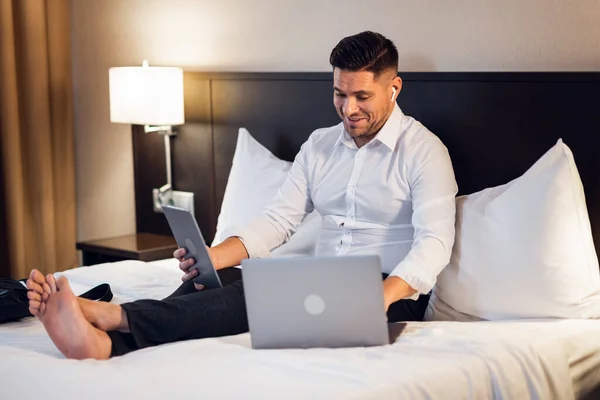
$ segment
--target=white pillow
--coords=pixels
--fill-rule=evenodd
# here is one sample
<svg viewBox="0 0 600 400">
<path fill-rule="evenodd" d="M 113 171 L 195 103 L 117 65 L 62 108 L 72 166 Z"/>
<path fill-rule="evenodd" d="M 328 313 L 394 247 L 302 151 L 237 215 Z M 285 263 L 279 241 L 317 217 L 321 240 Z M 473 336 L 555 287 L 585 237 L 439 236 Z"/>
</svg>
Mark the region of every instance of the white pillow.
<svg viewBox="0 0 600 400">
<path fill-rule="evenodd" d="M 229 228 L 246 224 L 261 211 L 282 185 L 293 163 L 279 159 L 252 137 L 245 128 L 239 128 L 238 137 L 231 170 L 228 179 L 218 220 L 216 234 L 211 246 L 219 244 L 226 238 L 223 234 Z M 310 256 L 314 254 L 321 223 L 321 216 L 316 211 L 308 215 L 287 243 L 272 252 L 272 256 Z"/>
<path fill-rule="evenodd" d="M 507 184 L 457 198 L 456 239 L 450 263 L 439 276 L 426 317 L 430 320 L 448 319 L 461 320 L 483 319 L 494 320 L 553 317 L 562 318 L 600 318 L 600 274 L 598 260 L 594 247 L 582 184 L 570 149 L 560 140 L 523 175 Z"/>
</svg>

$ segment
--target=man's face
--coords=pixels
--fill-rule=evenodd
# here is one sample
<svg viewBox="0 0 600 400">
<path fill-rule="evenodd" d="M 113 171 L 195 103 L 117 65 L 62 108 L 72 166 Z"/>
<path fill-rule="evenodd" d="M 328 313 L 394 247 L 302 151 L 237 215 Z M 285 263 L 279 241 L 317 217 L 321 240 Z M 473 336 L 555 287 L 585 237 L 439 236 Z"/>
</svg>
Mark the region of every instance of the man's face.
<svg viewBox="0 0 600 400">
<path fill-rule="evenodd" d="M 342 120 L 346 131 L 359 145 L 367 143 L 383 126 L 393 109 L 395 102 L 391 101 L 393 86 L 400 92 L 401 81 L 394 72 L 383 72 L 377 78 L 372 72 L 362 71 L 356 72 L 334 68 L 334 104 L 338 114 Z"/>
</svg>

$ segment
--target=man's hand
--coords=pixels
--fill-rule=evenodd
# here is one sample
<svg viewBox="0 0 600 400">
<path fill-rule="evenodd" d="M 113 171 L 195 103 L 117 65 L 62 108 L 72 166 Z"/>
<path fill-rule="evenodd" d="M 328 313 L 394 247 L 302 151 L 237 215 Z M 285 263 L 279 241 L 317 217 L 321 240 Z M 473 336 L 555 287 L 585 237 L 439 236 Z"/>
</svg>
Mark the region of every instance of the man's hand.
<svg viewBox="0 0 600 400">
<path fill-rule="evenodd" d="M 173 253 L 173 257 L 179 260 L 179 268 L 185 273 L 182 277 L 182 281 L 186 282 L 193 279 L 198 276 L 198 269 L 189 270 L 196 262 L 194 258 L 190 258 L 185 261 L 184 257 L 187 253 L 186 248 L 179 248 Z M 207 250 L 213 264 L 217 270 L 219 269 L 216 264 L 211 250 L 207 245 Z M 194 285 L 197 290 L 202 290 L 204 285 L 201 285 L 194 283 Z"/>
<path fill-rule="evenodd" d="M 210 247 L 206 246 L 208 253 L 214 267 L 217 271 L 224 268 L 235 266 L 240 264 L 242 259 L 248 258 L 248 254 L 246 249 L 242 242 L 236 237 L 230 237 L 214 247 Z M 188 252 L 183 248 L 179 248 L 173 253 L 173 257 L 179 260 L 179 267 L 184 273 L 182 281 L 186 282 L 193 279 L 198 275 L 198 270 L 189 270 L 195 264 L 195 260 L 192 258 L 185 260 L 184 257 Z M 194 284 L 197 290 L 203 290 L 203 285 Z"/>
<path fill-rule="evenodd" d="M 397 301 L 411 296 L 416 293 L 416 290 L 411 287 L 402 279 L 396 276 L 389 276 L 383 281 L 384 302 L 386 313 L 391 304 Z"/>
</svg>

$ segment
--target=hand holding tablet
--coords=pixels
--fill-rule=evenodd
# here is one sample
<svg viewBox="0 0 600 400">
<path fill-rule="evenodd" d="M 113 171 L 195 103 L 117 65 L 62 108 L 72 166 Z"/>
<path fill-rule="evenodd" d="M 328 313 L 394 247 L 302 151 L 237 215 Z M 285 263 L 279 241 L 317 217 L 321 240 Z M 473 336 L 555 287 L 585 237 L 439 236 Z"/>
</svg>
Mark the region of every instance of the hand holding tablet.
<svg viewBox="0 0 600 400">
<path fill-rule="evenodd" d="M 189 211 L 174 206 L 163 205 L 162 207 L 172 232 L 176 240 L 178 247 L 186 249 L 186 254 L 183 259 L 195 258 L 195 264 L 188 270 L 190 271 L 197 269 L 199 274 L 192 281 L 199 285 L 203 285 L 205 289 L 212 289 L 222 287 L 219 277 L 212 263 L 203 237 L 195 219 Z"/>
</svg>

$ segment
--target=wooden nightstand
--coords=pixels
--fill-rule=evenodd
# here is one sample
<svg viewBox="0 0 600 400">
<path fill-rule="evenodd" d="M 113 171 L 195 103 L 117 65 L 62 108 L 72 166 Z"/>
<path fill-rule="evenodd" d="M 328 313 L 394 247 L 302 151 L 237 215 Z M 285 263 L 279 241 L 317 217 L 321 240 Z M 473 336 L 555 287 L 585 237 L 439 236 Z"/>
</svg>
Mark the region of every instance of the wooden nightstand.
<svg viewBox="0 0 600 400">
<path fill-rule="evenodd" d="M 88 266 L 103 263 L 127 260 L 153 261 L 172 257 L 174 251 L 178 247 L 173 237 L 148 233 L 141 233 L 137 234 L 76 243 L 76 248 L 82 251 L 83 265 Z"/>
</svg>

